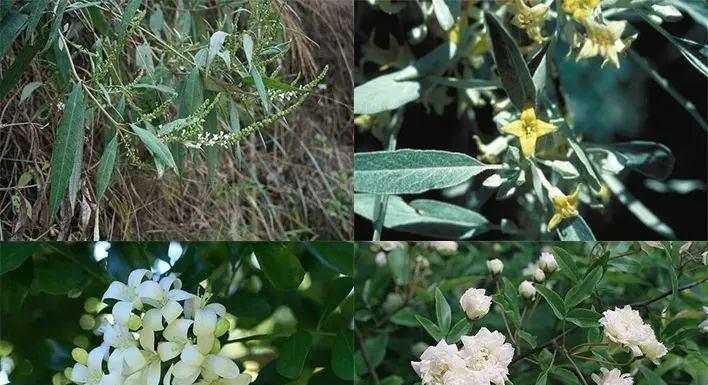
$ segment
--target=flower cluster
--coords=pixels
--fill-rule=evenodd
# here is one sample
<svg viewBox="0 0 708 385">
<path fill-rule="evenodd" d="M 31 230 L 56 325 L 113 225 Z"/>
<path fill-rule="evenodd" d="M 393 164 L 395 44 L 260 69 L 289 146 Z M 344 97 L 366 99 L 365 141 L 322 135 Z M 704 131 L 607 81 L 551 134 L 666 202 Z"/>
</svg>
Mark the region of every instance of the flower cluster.
<svg viewBox="0 0 708 385">
<path fill-rule="evenodd" d="M 414 369 L 421 379 L 423 385 L 488 385 L 492 383 L 496 385 L 503 385 L 508 378 L 508 366 L 511 362 L 514 354 L 514 349 L 509 343 L 505 343 L 505 336 L 497 331 L 492 332 L 483 327 L 473 336 L 462 336 L 462 348 L 458 349 L 456 345 L 449 345 L 443 339 L 435 346 L 428 347 L 420 357 L 420 361 L 411 363 Z"/>
<path fill-rule="evenodd" d="M 621 345 L 630 349 L 635 357 L 645 356 L 655 363 L 658 363 L 658 359 L 666 355 L 667 350 L 663 344 L 658 341 L 652 328 L 648 325 L 644 323 L 638 311 L 634 310 L 628 304 L 621 309 L 616 307 L 615 310 L 608 310 L 603 313 L 603 317 L 599 321 L 604 328 L 604 336 L 614 343 Z"/>
<path fill-rule="evenodd" d="M 558 269 L 558 266 L 556 261 L 554 255 L 547 251 L 543 251 L 539 257 L 538 261 L 534 262 L 528 264 L 526 268 L 522 270 L 522 274 L 524 275 L 533 277 L 535 281 L 540 282 L 544 281 L 546 278 L 546 273 L 550 273 L 549 274 Z"/>
<path fill-rule="evenodd" d="M 620 370 L 616 369 L 609 370 L 603 367 L 602 366 L 601 371 L 602 375 L 600 376 L 594 373 L 590 376 L 597 385 L 633 385 L 633 377 L 626 373 L 622 374 Z"/>
<path fill-rule="evenodd" d="M 218 339 L 229 331 L 229 323 L 224 317 L 226 310 L 222 304 L 208 303 L 209 294 L 198 296 L 183 290 L 181 281 L 172 275 L 153 280 L 150 271 L 141 268 L 130 273 L 127 284 L 116 281 L 110 284 L 102 299 L 117 300 L 110 314 L 102 318 L 102 323 L 96 330 L 98 334 L 103 336 L 103 342 L 89 352 L 81 348 L 73 349 L 72 356 L 77 363 L 67 371 L 67 377 L 76 384 L 95 385 L 158 385 L 162 377 L 164 385 L 248 385 L 251 381 L 250 376 L 241 373 L 237 365 L 229 359 L 220 355 L 221 345 Z"/>
</svg>

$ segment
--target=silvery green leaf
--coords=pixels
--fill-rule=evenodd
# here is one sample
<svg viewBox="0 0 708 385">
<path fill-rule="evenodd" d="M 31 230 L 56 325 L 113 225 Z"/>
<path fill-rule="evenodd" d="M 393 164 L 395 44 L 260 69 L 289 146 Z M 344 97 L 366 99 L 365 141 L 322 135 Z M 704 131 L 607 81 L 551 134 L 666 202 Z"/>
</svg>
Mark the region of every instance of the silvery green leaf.
<svg viewBox="0 0 708 385">
<path fill-rule="evenodd" d="M 137 46 L 135 52 L 135 58 L 136 66 L 140 69 L 144 70 L 146 74 L 154 71 L 154 66 L 152 58 L 152 52 L 150 47 L 146 42 Z"/>
<path fill-rule="evenodd" d="M 416 60 L 405 68 L 401 69 L 394 80 L 400 81 L 411 80 L 422 77 L 432 72 L 438 72 L 442 69 L 455 64 L 454 58 L 457 52 L 457 45 L 447 41 L 438 46 L 428 53 Z"/>
<path fill-rule="evenodd" d="M 408 204 L 401 198 L 397 196 L 389 196 L 384 223 L 384 227 L 400 231 L 404 231 L 422 235 L 453 239 L 477 235 L 487 230 L 489 225 L 488 220 L 480 214 L 462 207 L 442 202 L 430 200 L 415 200 Z M 372 221 L 376 196 L 371 194 L 356 194 L 354 201 L 355 213 L 367 219 Z"/>
<path fill-rule="evenodd" d="M 644 181 L 645 188 L 661 193 L 671 193 L 686 194 L 695 191 L 700 191 L 705 190 L 705 183 L 699 180 L 685 179 L 674 179 L 663 182 L 650 179 Z"/>
<path fill-rule="evenodd" d="M 355 191 L 361 192 L 383 194 L 411 194 L 450 187 L 461 183 L 486 170 L 499 169 L 500 165 L 487 165 L 465 154 L 435 150 L 420 150 L 402 149 L 404 150 L 356 153 L 354 163 L 354 185 Z"/>
<path fill-rule="evenodd" d="M 225 38 L 230 34 L 223 31 L 217 31 L 212 34 L 210 39 L 207 58 L 207 67 L 208 69 L 216 56 L 220 53 L 224 43 Z"/>
<path fill-rule="evenodd" d="M 674 22 L 682 20 L 682 15 L 680 11 L 676 7 L 669 5 L 651 4 L 651 10 L 665 21 Z"/>
<path fill-rule="evenodd" d="M 564 220 L 559 225 L 556 230 L 559 236 L 561 241 L 594 241 L 595 239 L 594 235 L 582 216 L 579 215 L 572 218 Z"/>
<path fill-rule="evenodd" d="M 675 157 L 668 147 L 660 143 L 645 141 L 632 141 L 612 144 L 606 147 L 606 148 L 614 153 L 621 164 L 648 177 L 655 179 L 663 180 L 667 178 L 673 170 L 675 162 Z"/>
<path fill-rule="evenodd" d="M 558 160 L 554 160 L 550 161 L 543 162 L 549 166 L 563 178 L 566 179 L 573 179 L 577 178 L 581 175 L 576 168 L 571 162 Z"/>
<path fill-rule="evenodd" d="M 38 88 L 43 84 L 41 81 L 34 81 L 36 82 L 31 82 L 24 86 L 21 92 L 20 99 L 20 103 L 22 103 Z"/>
<path fill-rule="evenodd" d="M 536 89 L 530 73 L 523 56 L 516 43 L 509 33 L 502 25 L 500 21 L 491 13 L 485 10 L 484 17 L 489 32 L 494 59 L 503 87 L 507 93 L 512 103 L 520 110 L 530 106 L 535 106 L 536 94 Z"/>
<path fill-rule="evenodd" d="M 380 76 L 354 88 L 354 114 L 374 114 L 385 111 L 396 109 L 419 98 L 421 85 L 416 81 L 396 81 L 395 78 L 401 71 L 389 74 Z"/>
<path fill-rule="evenodd" d="M 570 160 L 579 172 L 581 176 L 592 189 L 598 193 L 601 189 L 601 185 L 594 169 L 590 161 L 582 148 L 570 135 L 566 135 L 568 142 L 573 150 L 573 154 L 570 158 Z"/>
</svg>

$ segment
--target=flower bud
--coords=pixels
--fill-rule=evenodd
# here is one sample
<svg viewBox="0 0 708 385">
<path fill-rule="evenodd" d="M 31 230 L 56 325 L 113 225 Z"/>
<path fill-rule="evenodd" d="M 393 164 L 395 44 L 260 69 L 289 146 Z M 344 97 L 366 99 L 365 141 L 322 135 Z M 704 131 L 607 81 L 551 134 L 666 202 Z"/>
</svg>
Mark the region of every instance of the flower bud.
<svg viewBox="0 0 708 385">
<path fill-rule="evenodd" d="M 460 297 L 460 305 L 465 312 L 469 319 L 473 320 L 481 318 L 488 313 L 491 305 L 492 298 L 485 295 L 485 289 L 470 288 Z"/>
<path fill-rule="evenodd" d="M 504 266 L 503 262 L 499 259 L 493 259 L 491 260 L 487 260 L 486 262 L 488 269 L 491 273 L 493 275 L 497 275 L 502 273 Z"/>
<path fill-rule="evenodd" d="M 52 378 L 52 385 L 63 385 L 65 380 L 65 378 L 63 374 L 61 373 L 55 373 Z"/>
<path fill-rule="evenodd" d="M 85 300 L 84 305 L 84 310 L 88 313 L 96 313 L 96 310 L 100 301 L 98 298 L 94 297 L 90 297 Z"/>
<path fill-rule="evenodd" d="M 0 340 L 0 356 L 6 356 L 11 354 L 14 348 L 14 346 L 11 342 L 3 340 Z"/>
<path fill-rule="evenodd" d="M 449 256 L 453 254 L 458 250 L 458 246 L 457 242 L 451 241 L 434 241 L 430 243 L 430 247 L 434 249 L 441 255 L 445 256 Z"/>
<path fill-rule="evenodd" d="M 79 323 L 80 327 L 84 330 L 93 330 L 96 325 L 96 321 L 94 317 L 88 314 L 84 314 L 79 318 Z"/>
<path fill-rule="evenodd" d="M 63 371 L 65 377 L 69 379 L 70 379 L 72 374 L 73 368 L 71 367 L 67 367 L 66 369 L 65 367 L 64 373 Z"/>
<path fill-rule="evenodd" d="M 381 251 L 377 253 L 375 257 L 375 262 L 379 267 L 383 267 L 387 265 L 387 257 L 385 252 Z"/>
<path fill-rule="evenodd" d="M 135 314 L 131 314 L 128 324 L 129 329 L 134 331 L 138 329 L 142 326 L 142 322 L 141 318 L 137 315 Z"/>
<path fill-rule="evenodd" d="M 72 341 L 75 346 L 83 348 L 88 348 L 88 347 L 90 343 L 89 338 L 82 334 L 78 334 Z"/>
<path fill-rule="evenodd" d="M 87 363 L 88 353 L 85 349 L 81 348 L 74 348 L 71 353 L 72 358 L 78 363 L 84 365 L 88 364 Z"/>
<path fill-rule="evenodd" d="M 541 282 L 545 280 L 545 275 L 544 271 L 540 268 L 536 268 L 533 272 L 532 274 L 535 281 L 540 282 Z"/>
<path fill-rule="evenodd" d="M 541 253 L 538 264 L 540 268 L 544 270 L 549 273 L 550 273 L 556 270 L 558 266 L 556 261 L 554 255 L 545 251 Z"/>
<path fill-rule="evenodd" d="M 531 299 L 535 298 L 536 292 L 536 290 L 532 283 L 526 280 L 524 280 L 520 285 L 518 289 L 520 296 L 521 294 L 524 298 L 528 298 Z"/>
<path fill-rule="evenodd" d="M 218 339 L 214 339 L 214 344 L 210 353 L 213 354 L 218 354 L 221 349 L 221 345 Z"/>
<path fill-rule="evenodd" d="M 217 322 L 217 323 L 214 334 L 216 338 L 218 338 L 222 336 L 229 331 L 230 327 L 230 324 L 228 320 L 222 317 Z"/>
</svg>

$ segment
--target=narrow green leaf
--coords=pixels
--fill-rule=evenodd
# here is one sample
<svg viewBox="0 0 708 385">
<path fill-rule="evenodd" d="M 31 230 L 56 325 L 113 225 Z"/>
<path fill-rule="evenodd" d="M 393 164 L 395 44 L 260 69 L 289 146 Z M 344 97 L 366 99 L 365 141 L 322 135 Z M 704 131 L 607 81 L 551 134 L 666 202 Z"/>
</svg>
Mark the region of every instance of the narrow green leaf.
<svg viewBox="0 0 708 385">
<path fill-rule="evenodd" d="M 576 168 L 580 173 L 581 176 L 594 191 L 599 192 L 602 188 L 597 175 L 591 163 L 582 147 L 571 136 L 569 130 L 565 130 L 567 141 L 573 150 L 573 154 L 569 160 Z"/>
<path fill-rule="evenodd" d="M 36 28 L 37 24 L 39 23 L 40 19 L 48 4 L 50 0 L 33 0 L 30 11 L 30 13 L 25 32 L 26 32 L 26 36 L 31 36 Z"/>
<path fill-rule="evenodd" d="M 536 105 L 536 90 L 531 75 L 524 59 L 516 43 L 507 30 L 503 27 L 501 23 L 492 13 L 485 11 L 484 18 L 489 30 L 494 59 L 504 88 L 513 104 L 520 110 Z"/>
<path fill-rule="evenodd" d="M 569 290 L 565 297 L 565 304 L 567 308 L 572 308 L 590 296 L 593 291 L 597 289 L 597 286 L 601 279 L 603 274 L 603 270 L 601 266 L 596 267 L 586 275 L 580 283 Z"/>
<path fill-rule="evenodd" d="M 130 125 L 132 129 L 146 146 L 149 152 L 164 164 L 176 170 L 177 169 L 175 161 L 167 145 L 151 132 L 145 129 L 139 127 L 133 124 Z"/>
<path fill-rule="evenodd" d="M 62 25 L 63 17 L 67 6 L 68 0 L 58 0 L 53 17 L 53 18 L 49 33 L 49 37 L 43 50 L 48 49 L 51 45 L 57 41 L 60 29 Z"/>
<path fill-rule="evenodd" d="M 334 374 L 342 380 L 349 381 L 353 380 L 355 376 L 354 355 L 354 350 L 353 333 L 349 330 L 342 330 L 337 333 L 334 345 L 332 349 L 331 360 L 331 367 Z"/>
<path fill-rule="evenodd" d="M 388 266 L 392 274 L 395 283 L 400 286 L 405 285 L 410 281 L 411 265 L 410 257 L 402 248 L 397 248 L 390 251 L 387 256 Z"/>
<path fill-rule="evenodd" d="M 134 17 L 138 10 L 142 0 L 129 0 L 128 4 L 127 4 L 125 9 L 122 13 L 121 23 L 120 23 L 118 36 L 125 34 L 127 30 Z"/>
<path fill-rule="evenodd" d="M 109 184 L 115 167 L 115 163 L 117 155 L 118 141 L 116 134 L 108 143 L 105 148 L 100 160 L 96 180 L 96 201 L 100 202 Z"/>
<path fill-rule="evenodd" d="M 270 104 L 269 104 L 263 80 L 255 62 L 253 56 L 254 43 L 252 37 L 248 34 L 243 34 L 243 48 L 246 55 L 249 66 L 249 72 L 254 82 L 254 84 L 258 93 L 262 104 L 268 114 L 270 111 Z"/>
<path fill-rule="evenodd" d="M 566 309 L 563 300 L 556 292 L 551 289 L 546 287 L 541 284 L 536 284 L 535 286 L 537 290 L 546 300 L 556 317 L 561 320 L 565 319 Z"/>
<path fill-rule="evenodd" d="M 297 379 L 302 375 L 303 369 L 312 346 L 312 337 L 307 331 L 298 331 L 290 336 L 279 349 L 276 369 L 279 374 L 290 379 Z"/>
<path fill-rule="evenodd" d="M 557 230 L 560 240 L 565 241 L 591 241 L 596 239 L 592 231 L 587 224 L 582 216 L 578 215 L 570 219 L 562 221 Z"/>
<path fill-rule="evenodd" d="M 203 88 L 199 68 L 194 67 L 186 77 L 183 82 L 179 93 L 180 101 L 179 113 L 181 118 L 185 118 L 191 114 L 203 103 L 204 99 Z"/>
<path fill-rule="evenodd" d="M 442 293 L 439 288 L 436 287 L 434 295 L 435 299 L 435 303 L 437 322 L 440 329 L 441 334 L 445 335 L 449 332 L 451 324 L 451 310 L 450 306 Z"/>
<path fill-rule="evenodd" d="M 284 291 L 292 291 L 297 289 L 300 285 L 305 275 L 305 271 L 298 257 L 283 243 L 259 243 L 254 246 L 254 252 L 262 270 L 268 280 L 278 289 Z"/>
<path fill-rule="evenodd" d="M 669 177 L 673 170 L 676 160 L 671 150 L 663 144 L 647 141 L 633 141 L 629 142 L 617 143 L 608 146 L 607 149 L 613 152 L 621 164 L 650 178 L 664 180 Z"/>
<path fill-rule="evenodd" d="M 578 308 L 574 308 L 569 311 L 566 318 L 569 321 L 583 328 L 590 328 L 599 326 L 599 319 L 603 316 L 595 311 L 588 309 Z"/>
<path fill-rule="evenodd" d="M 462 336 L 467 334 L 469 330 L 469 323 L 466 317 L 463 317 L 457 322 L 453 325 L 445 338 L 446 342 L 450 344 L 454 344 L 458 342 Z"/>
<path fill-rule="evenodd" d="M 580 278 L 577 266 L 573 259 L 573 256 L 564 249 L 558 246 L 554 246 L 553 249 L 555 258 L 557 263 L 559 267 L 559 272 L 572 280 L 577 282 Z"/>
<path fill-rule="evenodd" d="M 37 42 L 33 45 L 24 47 L 17 56 L 11 66 L 3 74 L 3 76 L 0 80 L 0 102 L 4 99 L 15 86 L 26 69 L 28 68 L 31 61 L 39 51 L 43 44 L 43 42 Z"/>
<path fill-rule="evenodd" d="M 27 15 L 13 11 L 7 14 L 0 22 L 0 57 L 4 57 L 9 48 L 21 32 L 28 18 Z"/>
<path fill-rule="evenodd" d="M 416 314 L 415 318 L 424 329 L 433 339 L 433 340 L 438 341 L 442 340 L 444 336 L 441 332 L 438 326 L 433 323 L 432 321 L 425 317 Z"/>
<path fill-rule="evenodd" d="M 50 219 L 54 217 L 58 210 L 61 202 L 69 186 L 70 178 L 74 168 L 74 163 L 77 151 L 83 142 L 84 128 L 84 113 L 85 109 L 82 83 L 77 83 L 69 96 L 64 108 L 61 120 L 56 131 L 56 137 L 54 150 L 52 156 L 50 182 L 51 180 L 50 199 Z"/>
<path fill-rule="evenodd" d="M 36 82 L 31 82 L 24 86 L 21 93 L 20 98 L 20 104 L 24 102 L 26 99 L 30 97 L 33 92 L 43 84 L 41 81 L 34 81 Z"/>
<path fill-rule="evenodd" d="M 217 31 L 212 34 L 210 39 L 207 58 L 207 72 L 210 66 L 214 59 L 221 50 L 223 46 L 225 38 L 228 36 L 228 33 L 221 31 Z"/>
<path fill-rule="evenodd" d="M 354 181 L 354 191 L 379 194 L 413 194 L 435 189 L 440 189 L 457 185 L 486 170 L 498 168 L 498 166 L 487 165 L 465 154 L 435 150 L 419 150 L 403 149 L 405 150 L 370 152 L 359 153 L 355 154 L 354 166 L 355 170 Z"/>
</svg>

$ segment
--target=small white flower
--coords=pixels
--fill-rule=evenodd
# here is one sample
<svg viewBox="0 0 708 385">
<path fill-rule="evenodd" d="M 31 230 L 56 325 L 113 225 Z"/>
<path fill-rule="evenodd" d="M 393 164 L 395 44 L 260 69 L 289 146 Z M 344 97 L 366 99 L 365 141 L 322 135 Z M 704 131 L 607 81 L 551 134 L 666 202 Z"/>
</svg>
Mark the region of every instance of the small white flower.
<svg viewBox="0 0 708 385">
<path fill-rule="evenodd" d="M 71 372 L 71 376 L 70 380 L 78 384 L 91 385 L 121 385 L 122 379 L 118 373 L 112 371 L 109 375 L 104 373 L 102 365 L 104 357 L 108 350 L 108 346 L 102 345 L 90 351 L 87 361 L 87 365 L 76 363 Z"/>
<path fill-rule="evenodd" d="M 447 256 L 453 255 L 458 250 L 458 246 L 457 242 L 451 241 L 433 241 L 429 243 L 429 247 L 437 251 L 440 255 Z"/>
<path fill-rule="evenodd" d="M 626 373 L 622 374 L 620 370 L 616 369 L 609 370 L 601 366 L 601 371 L 602 375 L 600 376 L 594 373 L 590 375 L 592 379 L 597 385 L 633 385 L 633 377 Z"/>
<path fill-rule="evenodd" d="M 435 346 L 431 346 L 426 349 L 421 356 L 419 362 L 411 362 L 412 366 L 421 379 L 423 385 L 448 385 L 444 376 L 450 372 L 458 372 L 466 369 L 464 360 L 460 356 L 456 345 L 448 345 L 443 339 Z"/>
<path fill-rule="evenodd" d="M 544 271 L 540 268 L 536 268 L 533 273 L 533 277 L 536 282 L 542 282 L 544 281 L 546 277 Z"/>
<path fill-rule="evenodd" d="M 659 358 L 666 354 L 666 350 L 663 344 L 657 341 L 655 334 L 651 327 L 644 323 L 638 311 L 634 310 L 628 305 L 621 309 L 616 306 L 614 310 L 608 310 L 603 313 L 603 317 L 599 321 L 604 328 L 604 334 L 609 340 L 613 342 L 629 348 L 633 353 L 635 357 L 645 355 L 655 362 Z"/>
<path fill-rule="evenodd" d="M 181 281 L 173 277 L 169 276 L 162 278 L 159 282 L 151 281 L 146 281 L 141 283 L 138 290 L 140 298 L 143 302 L 152 306 L 160 311 L 167 323 L 169 323 L 176 319 L 182 314 L 183 308 L 178 302 L 195 297 L 194 295 L 181 289 Z"/>
<path fill-rule="evenodd" d="M 497 331 L 490 332 L 487 328 L 483 327 L 473 336 L 462 336 L 463 347 L 459 352 L 469 370 L 473 372 L 477 372 L 494 384 L 499 385 L 503 385 L 508 378 L 508 366 L 512 361 L 514 353 L 514 349 L 511 344 L 505 342 L 505 336 Z"/>
<path fill-rule="evenodd" d="M 214 333 L 216 329 L 218 318 L 224 316 L 226 312 L 225 308 L 222 304 L 216 303 L 208 303 L 210 296 L 206 294 L 201 297 L 193 297 L 186 301 L 185 308 L 185 316 L 194 320 L 193 333 L 198 337 L 197 341 L 201 349 L 209 351 L 214 343 L 215 337 Z"/>
<path fill-rule="evenodd" d="M 240 373 L 238 366 L 232 361 L 225 357 L 212 354 L 204 350 L 200 350 L 194 345 L 188 343 L 180 355 L 180 360 L 174 366 L 172 373 L 176 380 L 182 383 L 193 384 L 201 373 L 204 378 L 213 379 L 219 378 L 230 379 L 236 379 Z"/>
<path fill-rule="evenodd" d="M 520 295 L 521 295 L 526 298 L 534 299 L 536 294 L 536 290 L 532 283 L 526 280 L 524 280 L 519 286 L 518 290 Z"/>
<path fill-rule="evenodd" d="M 491 260 L 487 260 L 486 263 L 488 269 L 493 275 L 497 275 L 502 273 L 504 266 L 503 262 L 499 259 L 493 259 Z"/>
<path fill-rule="evenodd" d="M 188 332 L 189 327 L 193 324 L 193 320 L 181 319 L 177 319 L 168 325 L 163 332 L 163 336 L 166 341 L 158 343 L 157 351 L 162 361 L 168 361 L 178 356 L 182 351 L 189 341 Z"/>
<path fill-rule="evenodd" d="M 538 269 L 539 269 L 538 263 L 531 262 L 522 270 L 522 274 L 525 276 L 533 276 L 533 273 Z"/>
<path fill-rule="evenodd" d="M 540 268 L 550 273 L 556 270 L 558 266 L 554 255 L 549 252 L 545 251 L 541 253 L 538 264 Z"/>
<path fill-rule="evenodd" d="M 381 251 L 377 253 L 375 257 L 375 263 L 380 267 L 385 267 L 387 264 L 387 257 L 385 252 Z"/>
<path fill-rule="evenodd" d="M 708 318 L 706 318 L 699 326 L 699 330 L 704 333 L 708 333 Z M 708 306 L 704 306 L 703 308 L 703 312 L 707 315 L 708 315 Z"/>
<path fill-rule="evenodd" d="M 126 326 L 116 324 L 106 326 L 104 330 L 104 342 L 106 345 L 114 348 L 109 357 L 108 362 L 108 368 L 111 373 L 122 373 L 124 366 L 124 362 L 131 370 L 140 370 L 145 364 L 145 359 L 137 346 L 138 342 L 133 334 Z"/>
<path fill-rule="evenodd" d="M 464 292 L 459 301 L 462 308 L 470 319 L 474 320 L 485 316 L 489 311 L 492 301 L 491 297 L 485 295 L 486 291 L 483 289 L 470 288 Z"/>
<path fill-rule="evenodd" d="M 122 282 L 116 281 L 112 282 L 104 294 L 102 300 L 109 298 L 132 303 L 135 309 L 142 309 L 142 303 L 139 296 L 138 290 L 142 280 L 146 275 L 149 277 L 151 273 L 145 269 L 139 269 L 131 272 L 129 276 L 127 285 Z"/>
</svg>

